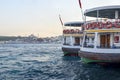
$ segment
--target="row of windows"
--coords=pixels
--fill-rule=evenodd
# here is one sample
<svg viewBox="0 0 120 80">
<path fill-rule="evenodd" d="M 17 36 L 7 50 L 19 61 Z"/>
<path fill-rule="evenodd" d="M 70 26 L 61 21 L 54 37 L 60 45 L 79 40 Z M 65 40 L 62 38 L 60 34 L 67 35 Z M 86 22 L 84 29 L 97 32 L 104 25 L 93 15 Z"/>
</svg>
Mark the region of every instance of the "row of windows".
<svg viewBox="0 0 120 80">
<path fill-rule="evenodd" d="M 91 37 L 88 37 L 87 36 L 85 38 L 84 46 L 86 46 L 86 47 L 94 47 L 94 38 Z M 82 45 L 80 44 L 82 41 L 79 40 L 82 40 L 82 38 L 79 37 L 76 37 L 73 39 L 74 40 L 73 45 Z M 71 45 L 72 42 L 71 41 L 70 37 L 64 37 L 64 45 Z M 114 43 L 113 44 L 115 43 L 120 43 L 120 36 L 114 36 L 114 39 L 113 39 L 114 41 L 113 41 Z M 110 46 L 110 42 L 109 43 L 105 42 L 105 44 L 102 44 L 100 40 L 100 46 L 97 47 L 103 47 L 104 46 L 105 47 L 106 45 L 109 45 Z M 114 45 L 115 46 L 116 44 Z M 104 41 L 104 40 L 103 41 Z M 105 46 L 104 46 L 105 45 Z"/>
<path fill-rule="evenodd" d="M 83 39 L 79 37 L 75 37 L 73 40 L 73 45 L 78 46 L 76 45 L 81 45 L 80 42 L 82 41 L 79 41 Z M 70 45 L 72 43 L 70 37 L 64 37 L 64 45 Z"/>
</svg>

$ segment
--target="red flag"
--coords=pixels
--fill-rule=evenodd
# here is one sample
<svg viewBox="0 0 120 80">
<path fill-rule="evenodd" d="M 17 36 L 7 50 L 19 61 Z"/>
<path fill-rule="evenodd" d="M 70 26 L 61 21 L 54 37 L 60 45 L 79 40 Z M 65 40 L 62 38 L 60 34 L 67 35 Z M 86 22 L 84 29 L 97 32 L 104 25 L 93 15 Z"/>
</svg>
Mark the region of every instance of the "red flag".
<svg viewBox="0 0 120 80">
<path fill-rule="evenodd" d="M 63 26 L 63 22 L 60 15 L 59 14 L 59 19 L 61 23 L 62 27 Z"/>
<path fill-rule="evenodd" d="M 80 8 L 82 9 L 82 7 L 81 0 L 77 0 L 79 1 Z"/>
</svg>

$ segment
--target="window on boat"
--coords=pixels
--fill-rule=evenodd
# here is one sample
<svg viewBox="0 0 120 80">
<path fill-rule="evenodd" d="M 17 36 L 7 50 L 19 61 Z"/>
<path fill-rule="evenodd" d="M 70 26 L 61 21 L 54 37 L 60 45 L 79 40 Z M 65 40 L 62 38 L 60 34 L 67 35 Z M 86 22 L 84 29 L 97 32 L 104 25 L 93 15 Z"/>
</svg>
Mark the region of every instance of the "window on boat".
<svg viewBox="0 0 120 80">
<path fill-rule="evenodd" d="M 93 43 L 94 45 L 94 38 L 91 37 L 86 35 L 87 36 L 85 36 L 84 47 L 93 48 L 94 47 Z"/>
<path fill-rule="evenodd" d="M 87 47 L 87 35 L 85 35 L 84 43 L 84 47 Z"/>
<path fill-rule="evenodd" d="M 114 41 L 115 43 L 119 43 L 119 36 L 114 36 Z"/>
<path fill-rule="evenodd" d="M 94 38 L 92 38 L 92 43 L 94 43 Z"/>
<path fill-rule="evenodd" d="M 83 38 L 84 37 L 80 37 L 80 46 L 82 46 Z"/>
<path fill-rule="evenodd" d="M 66 37 L 64 37 L 63 42 L 64 46 L 66 43 Z"/>
<path fill-rule="evenodd" d="M 74 45 L 80 45 L 80 37 L 75 37 L 74 41 Z"/>
<path fill-rule="evenodd" d="M 114 33 L 113 41 L 114 39 L 113 43 L 114 41 L 112 48 L 120 48 L 120 33 Z"/>
<path fill-rule="evenodd" d="M 71 42 L 70 39 L 71 41 L 70 37 L 66 36 L 65 38 L 64 36 L 64 45 L 70 45 Z"/>
</svg>

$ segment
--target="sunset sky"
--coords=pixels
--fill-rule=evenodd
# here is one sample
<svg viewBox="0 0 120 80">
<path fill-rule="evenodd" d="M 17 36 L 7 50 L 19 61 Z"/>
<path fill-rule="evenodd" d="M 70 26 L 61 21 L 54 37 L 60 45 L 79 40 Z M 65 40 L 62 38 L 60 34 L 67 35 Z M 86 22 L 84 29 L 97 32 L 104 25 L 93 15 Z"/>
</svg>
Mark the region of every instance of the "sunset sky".
<svg viewBox="0 0 120 80">
<path fill-rule="evenodd" d="M 82 21 L 81 12 L 79 7 L 78 0 L 0 0 L 0 36 L 19 36 L 17 35 L 23 36 L 27 36 L 31 34 L 33 34 L 40 37 L 46 37 L 53 36 L 62 35 L 62 27 L 61 25 L 58 17 L 60 13 L 63 22 L 80 21 Z M 86 9 L 92 8 L 94 7 L 112 5 L 118 5 L 120 4 L 120 0 L 81 0 L 83 9 L 83 11 Z"/>
</svg>

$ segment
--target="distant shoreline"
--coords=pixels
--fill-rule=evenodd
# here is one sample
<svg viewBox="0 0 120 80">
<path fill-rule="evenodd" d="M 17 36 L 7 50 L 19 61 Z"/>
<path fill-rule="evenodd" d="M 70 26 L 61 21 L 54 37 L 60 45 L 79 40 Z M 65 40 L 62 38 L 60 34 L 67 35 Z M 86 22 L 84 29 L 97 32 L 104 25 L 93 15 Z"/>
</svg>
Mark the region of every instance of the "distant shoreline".
<svg viewBox="0 0 120 80">
<path fill-rule="evenodd" d="M 24 37 L 18 36 L 19 37 L 13 36 L 0 36 L 0 43 L 3 44 L 31 44 L 29 43 L 34 44 L 38 44 L 51 43 L 62 43 L 62 36 L 50 37 L 43 38 L 39 38 L 33 35 L 29 35 L 31 36 Z"/>
</svg>

